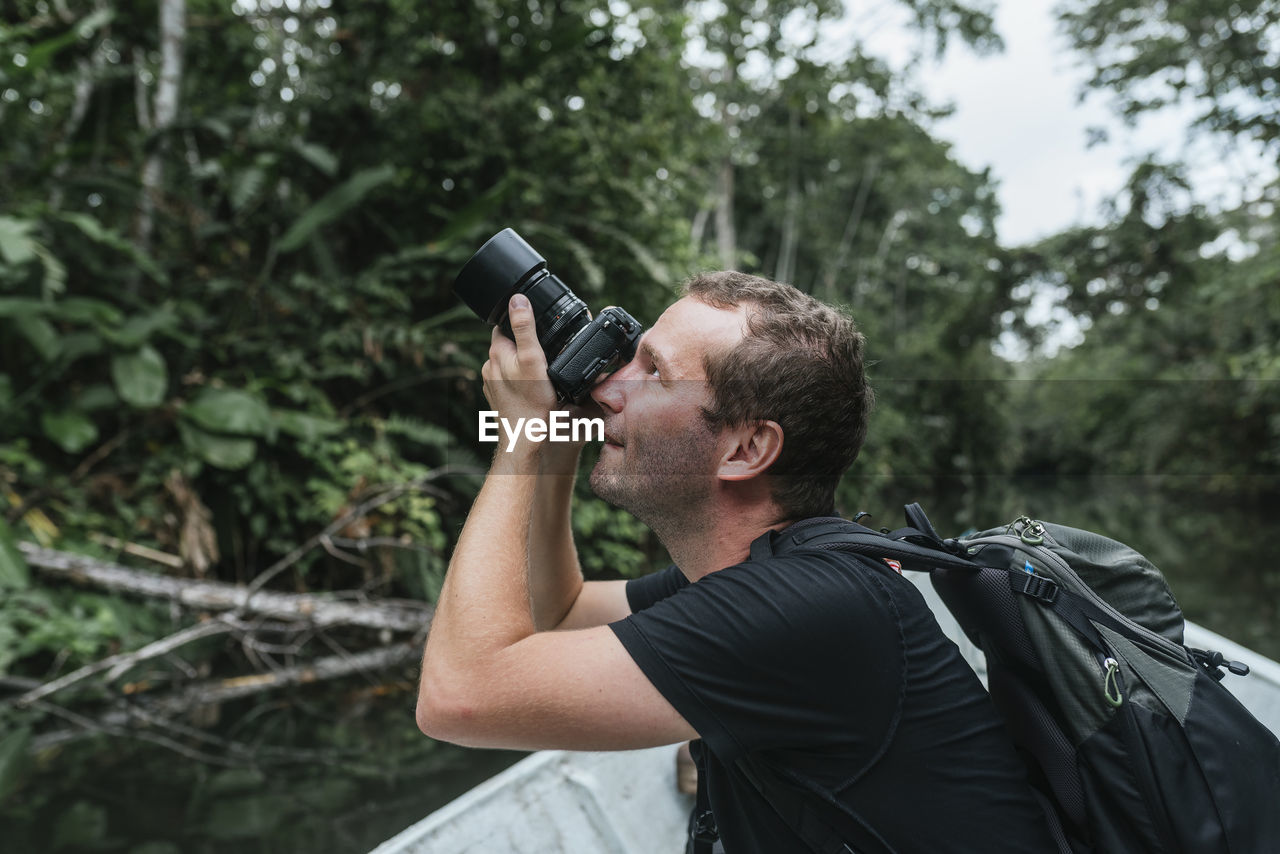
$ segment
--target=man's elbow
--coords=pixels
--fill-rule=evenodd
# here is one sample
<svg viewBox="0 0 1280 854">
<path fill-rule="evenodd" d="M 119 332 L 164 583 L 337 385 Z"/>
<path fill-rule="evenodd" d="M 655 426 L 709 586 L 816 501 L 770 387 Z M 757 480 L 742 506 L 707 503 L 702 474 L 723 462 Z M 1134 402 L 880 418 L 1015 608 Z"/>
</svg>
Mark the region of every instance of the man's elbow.
<svg viewBox="0 0 1280 854">
<path fill-rule="evenodd" d="M 469 746 L 476 746 L 474 729 L 478 719 L 475 704 L 468 700 L 466 693 L 447 680 L 424 673 L 420 686 L 415 715 L 417 725 L 424 734 L 436 740 Z"/>
</svg>

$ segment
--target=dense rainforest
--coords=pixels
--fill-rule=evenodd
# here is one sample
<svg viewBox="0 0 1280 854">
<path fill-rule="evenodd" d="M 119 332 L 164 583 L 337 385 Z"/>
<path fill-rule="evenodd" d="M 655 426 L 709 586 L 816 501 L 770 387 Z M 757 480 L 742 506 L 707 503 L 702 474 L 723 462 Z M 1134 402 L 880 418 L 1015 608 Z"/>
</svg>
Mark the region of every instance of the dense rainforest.
<svg viewBox="0 0 1280 854">
<path fill-rule="evenodd" d="M 933 129 L 948 108 L 924 97 L 913 68 L 955 43 L 981 53 L 1001 50 L 989 5 L 979 0 L 888 0 L 849 12 L 839 0 L 440 0 L 141 0 L 6 0 L 0 26 L 0 811 L 5 851 L 220 852 L 365 851 L 514 757 L 433 744 L 413 726 L 416 661 L 449 556 L 492 449 L 475 441 L 488 330 L 451 293 L 456 270 L 496 230 L 515 226 L 593 308 L 616 303 L 650 324 L 692 272 L 731 267 L 780 279 L 849 309 L 868 338 L 877 403 L 866 448 L 840 489 L 841 511 L 897 526 L 903 502 L 921 499 L 951 533 L 1031 514 L 1100 531 L 1139 547 L 1167 572 L 1188 616 L 1276 658 L 1280 572 L 1269 558 L 1280 491 L 1280 185 L 1245 186 L 1230 206 L 1199 203 L 1190 166 L 1153 155 L 1136 164 L 1099 222 L 1016 247 L 1000 239 L 996 180 L 959 162 Z M 1196 133 L 1225 149 L 1245 141 L 1280 155 L 1280 4 L 1272 0 L 1063 0 L 1057 19 L 1095 94 L 1132 119 L 1175 102 L 1196 108 Z M 634 577 L 662 564 L 663 550 L 642 525 L 579 488 L 574 526 L 589 577 Z M 895 66 L 876 50 L 876 16 L 906 17 L 916 60 Z M 1029 321 L 1033 301 L 1053 302 L 1050 322 Z"/>
</svg>

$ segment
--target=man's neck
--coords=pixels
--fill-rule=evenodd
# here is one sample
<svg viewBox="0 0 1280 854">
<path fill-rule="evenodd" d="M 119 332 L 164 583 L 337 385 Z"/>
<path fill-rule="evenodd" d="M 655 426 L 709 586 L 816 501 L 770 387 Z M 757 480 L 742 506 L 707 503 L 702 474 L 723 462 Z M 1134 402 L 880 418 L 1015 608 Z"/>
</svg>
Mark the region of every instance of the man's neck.
<svg viewBox="0 0 1280 854">
<path fill-rule="evenodd" d="M 708 513 L 699 526 L 680 526 L 682 530 L 664 536 L 662 531 L 656 531 L 676 564 L 690 582 L 695 582 L 713 572 L 745 561 L 749 555 L 751 542 L 768 530 L 780 530 L 796 520 L 779 518 L 778 508 L 770 503 L 766 506 L 758 506 L 749 509 L 737 508 L 732 512 Z"/>
</svg>

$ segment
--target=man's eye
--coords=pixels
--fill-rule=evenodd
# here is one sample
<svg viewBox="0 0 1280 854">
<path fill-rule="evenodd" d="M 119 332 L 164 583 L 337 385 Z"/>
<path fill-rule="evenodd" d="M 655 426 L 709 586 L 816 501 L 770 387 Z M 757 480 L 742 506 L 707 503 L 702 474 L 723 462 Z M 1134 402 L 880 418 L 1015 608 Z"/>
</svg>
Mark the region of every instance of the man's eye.
<svg viewBox="0 0 1280 854">
<path fill-rule="evenodd" d="M 655 365 L 651 365 L 648 371 L 648 375 L 655 376 L 660 376 L 659 368 Z"/>
</svg>

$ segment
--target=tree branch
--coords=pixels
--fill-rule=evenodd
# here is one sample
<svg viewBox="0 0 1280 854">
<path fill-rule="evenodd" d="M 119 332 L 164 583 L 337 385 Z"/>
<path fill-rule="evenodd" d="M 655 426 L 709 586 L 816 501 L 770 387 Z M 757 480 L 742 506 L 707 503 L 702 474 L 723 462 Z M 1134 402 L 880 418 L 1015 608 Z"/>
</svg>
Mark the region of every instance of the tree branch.
<svg viewBox="0 0 1280 854">
<path fill-rule="evenodd" d="M 113 655 L 80 668 L 64 676 L 41 685 L 17 697 L 13 702 L 18 707 L 24 707 L 104 671 L 110 670 L 106 681 L 112 681 L 137 664 L 166 654 L 197 639 L 227 632 L 236 628 L 237 624 L 227 619 L 215 619 L 191 626 L 132 652 Z"/>
<path fill-rule="evenodd" d="M 429 625 L 434 609 L 429 603 L 404 600 L 344 601 L 331 595 L 278 593 L 274 591 L 254 591 L 245 586 L 212 581 L 179 578 L 133 569 L 83 556 L 43 548 L 25 542 L 17 544 L 28 564 L 44 575 L 130 594 L 171 600 L 190 608 L 209 611 L 237 611 L 242 614 L 254 614 L 323 628 L 338 625 L 347 625 L 395 631 L 417 632 Z"/>
<path fill-rule="evenodd" d="M 33 707 L 65 719 L 76 725 L 79 730 L 63 730 L 40 735 L 30 740 L 29 751 L 35 753 L 97 733 L 142 738 L 165 746 L 191 758 L 218 764 L 229 764 L 226 758 L 197 752 L 166 737 L 146 732 L 145 727 L 173 726 L 168 719 L 202 706 L 212 705 L 286 687 L 336 679 L 355 674 L 377 672 L 415 661 L 420 653 L 420 643 L 415 639 L 359 653 L 332 656 L 273 672 L 201 682 L 164 697 L 134 701 L 94 718 L 87 717 L 42 700 L 34 701 Z"/>
</svg>

